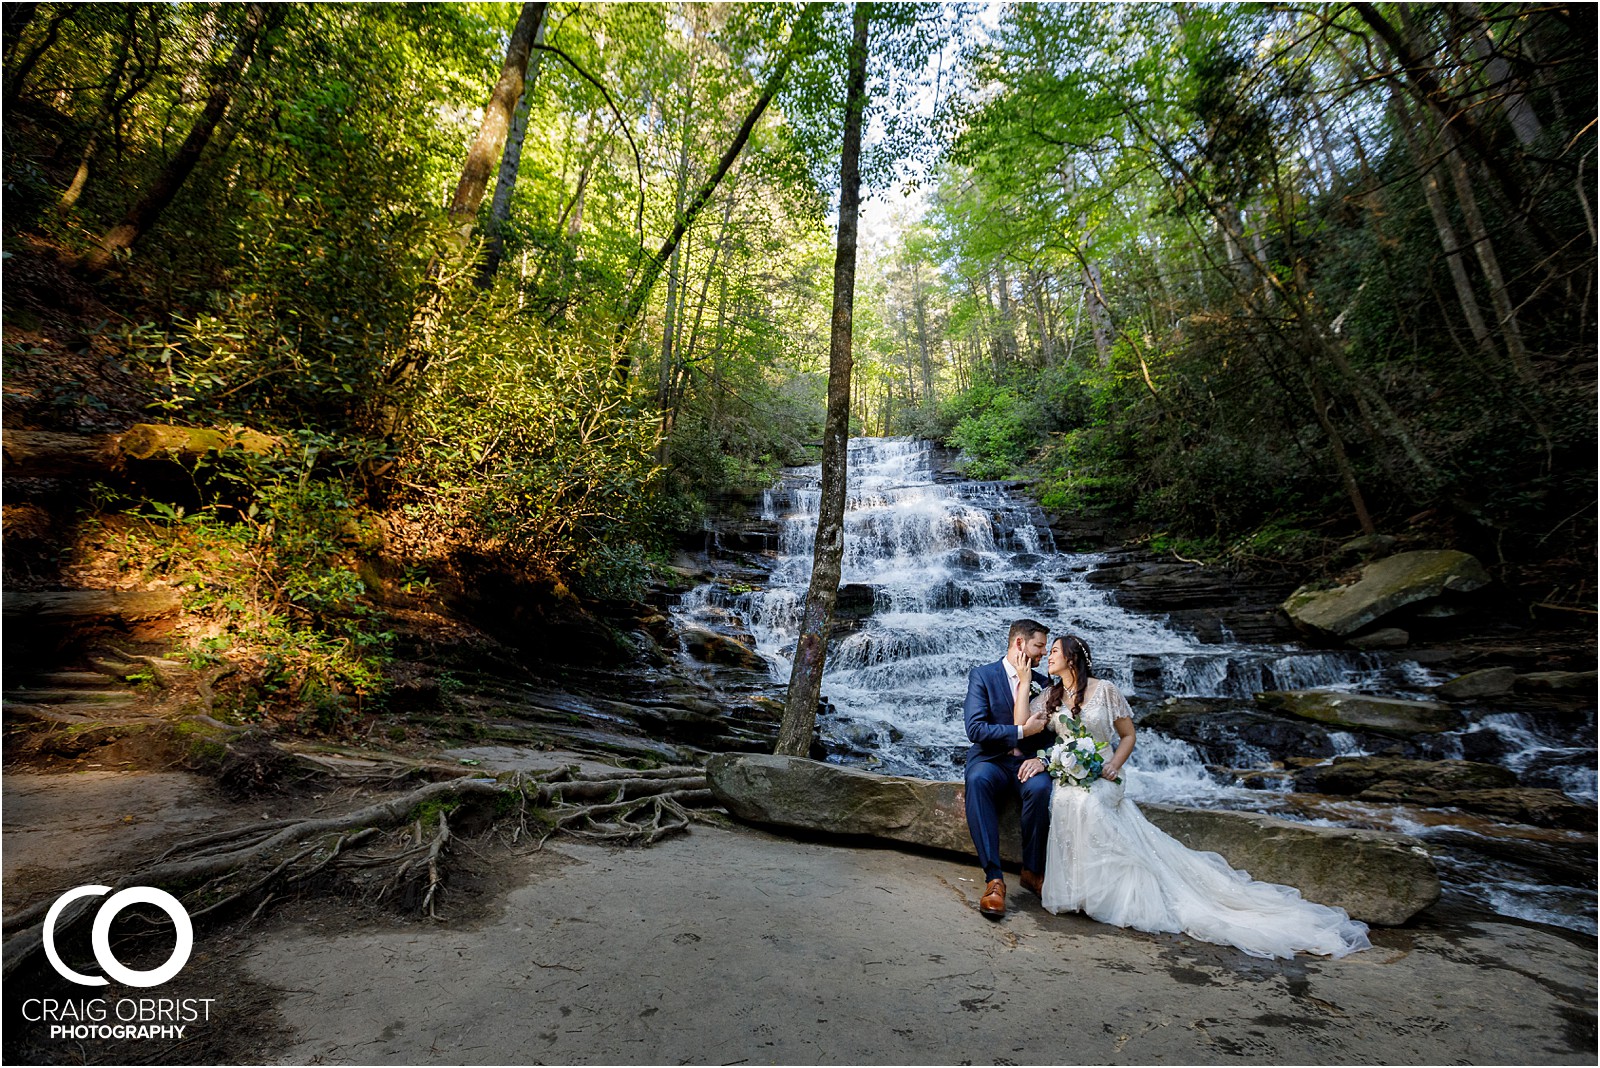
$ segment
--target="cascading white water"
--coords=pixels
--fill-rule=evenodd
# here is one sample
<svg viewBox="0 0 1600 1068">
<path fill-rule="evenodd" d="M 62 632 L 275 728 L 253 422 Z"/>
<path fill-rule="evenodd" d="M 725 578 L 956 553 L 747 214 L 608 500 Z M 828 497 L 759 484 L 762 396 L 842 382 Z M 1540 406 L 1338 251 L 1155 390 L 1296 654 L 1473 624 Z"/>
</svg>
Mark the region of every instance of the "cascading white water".
<svg viewBox="0 0 1600 1068">
<path fill-rule="evenodd" d="M 1394 655 L 1300 650 L 1292 647 L 1201 643 L 1154 617 L 1125 611 L 1086 577 L 1106 556 L 1059 552 L 1039 510 L 998 484 L 941 480 L 933 469 L 929 444 L 909 439 L 856 439 L 851 442 L 841 600 L 821 691 L 833 710 L 819 721 L 819 734 L 832 760 L 918 777 L 957 779 L 967 746 L 961 711 L 969 669 L 1002 656 L 1010 621 L 1025 616 L 1085 638 L 1095 653 L 1094 674 L 1113 681 L 1134 700 L 1175 696 L 1240 698 L 1246 705 L 1257 690 L 1318 688 L 1420 697 L 1444 678 L 1416 663 Z M 737 621 L 749 629 L 769 666 L 774 693 L 786 686 L 810 572 L 817 521 L 820 467 L 793 469 L 764 496 L 764 518 L 781 524 L 780 549 L 764 589 L 737 591 L 712 582 L 685 595 L 675 611 L 681 619 L 714 626 Z M 1134 799 L 1206 806 L 1279 809 L 1283 786 L 1247 790 L 1210 771 L 1190 744 L 1142 728 L 1127 786 Z M 1592 753 L 1515 715 L 1467 709 L 1473 732 L 1493 732 L 1487 747 L 1505 767 L 1542 769 L 1544 778 L 1586 804 L 1596 799 Z M 1460 853 L 1447 856 L 1452 881 L 1469 896 L 1504 914 L 1594 931 L 1593 892 L 1506 878 Z M 1427 836 L 1429 825 L 1408 826 L 1402 808 L 1362 819 Z M 1268 755 L 1239 744 L 1228 760 L 1233 767 L 1262 766 Z M 1361 755 L 1360 742 L 1351 734 L 1329 732 L 1337 755 Z M 1447 736 L 1434 742 L 1441 756 L 1459 755 L 1460 738 Z"/>
<path fill-rule="evenodd" d="M 957 777 L 967 745 L 961 713 L 970 668 L 1001 657 L 1012 619 L 1034 617 L 1056 632 L 1083 636 L 1095 653 L 1095 675 L 1111 680 L 1132 697 L 1233 696 L 1245 698 L 1260 689 L 1325 687 L 1354 689 L 1380 684 L 1390 692 L 1417 684 L 1378 656 L 1262 647 L 1204 645 L 1152 617 L 1127 612 L 1085 577 L 1103 556 L 1058 553 L 1042 514 L 997 483 L 941 483 L 930 465 L 931 445 L 912 439 L 854 439 L 851 444 L 842 590 L 871 611 L 831 646 L 822 689 L 834 712 L 818 725 L 822 739 L 835 759 L 901 774 L 940 778 Z M 765 589 L 730 597 L 709 586 L 686 598 L 679 610 L 692 617 L 716 609 L 742 616 L 778 683 L 786 683 L 811 568 L 821 467 L 792 469 L 764 498 L 765 518 L 782 523 L 779 556 Z M 1243 802 L 1260 794 L 1223 784 L 1183 741 L 1151 739 L 1135 755 L 1134 796 L 1191 803 Z"/>
</svg>

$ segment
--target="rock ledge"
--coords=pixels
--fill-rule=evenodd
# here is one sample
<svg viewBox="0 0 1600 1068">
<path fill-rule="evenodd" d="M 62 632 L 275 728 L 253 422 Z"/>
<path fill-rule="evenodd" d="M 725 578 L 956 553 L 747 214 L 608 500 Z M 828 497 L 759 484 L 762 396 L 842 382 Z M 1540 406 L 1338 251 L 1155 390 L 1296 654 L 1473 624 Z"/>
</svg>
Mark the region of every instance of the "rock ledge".
<svg viewBox="0 0 1600 1068">
<path fill-rule="evenodd" d="M 1307 899 L 1344 908 L 1354 917 L 1382 925 L 1399 925 L 1437 900 L 1441 890 L 1433 861 L 1421 844 L 1407 836 L 1391 833 L 1310 826 L 1263 815 L 1146 804 L 1140 808 L 1152 822 L 1190 847 L 1220 853 L 1230 864 L 1262 879 L 1298 887 Z M 734 816 L 750 822 L 809 831 L 874 838 L 968 855 L 974 854 L 964 814 L 964 783 L 880 775 L 795 757 L 720 753 L 707 764 L 708 783 L 717 798 Z M 1015 811 L 1002 820 L 1002 854 L 1010 862 L 1019 860 Z"/>
</svg>

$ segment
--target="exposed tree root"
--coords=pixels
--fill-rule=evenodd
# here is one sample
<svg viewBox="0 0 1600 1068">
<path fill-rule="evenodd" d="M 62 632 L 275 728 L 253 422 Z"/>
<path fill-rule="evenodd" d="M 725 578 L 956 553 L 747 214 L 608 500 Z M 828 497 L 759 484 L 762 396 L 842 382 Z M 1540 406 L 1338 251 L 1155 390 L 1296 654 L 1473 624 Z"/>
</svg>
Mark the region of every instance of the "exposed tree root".
<svg viewBox="0 0 1600 1068">
<path fill-rule="evenodd" d="M 448 880 L 448 857 L 456 840 L 499 827 L 513 846 L 527 839 L 536 850 L 553 835 L 565 834 L 596 840 L 645 845 L 688 828 L 693 808 L 714 804 L 702 770 L 691 766 L 585 774 L 570 766 L 536 774 L 508 773 L 495 778 L 463 777 L 429 783 L 343 814 L 249 824 L 181 841 L 145 867 L 130 872 L 112 884 L 113 892 L 129 886 L 158 886 L 180 898 L 196 924 L 248 909 L 252 921 L 271 905 L 314 883 L 378 899 L 394 899 L 438 920 Z M 43 943 L 43 919 L 53 901 L 45 899 L 6 918 L 2 973 L 8 977 L 39 954 Z M 58 916 L 54 933 L 59 941 L 90 920 L 103 898 L 81 898 Z M 370 770 L 353 769 L 349 779 L 370 782 Z M 343 779 L 319 761 L 319 771 Z"/>
</svg>

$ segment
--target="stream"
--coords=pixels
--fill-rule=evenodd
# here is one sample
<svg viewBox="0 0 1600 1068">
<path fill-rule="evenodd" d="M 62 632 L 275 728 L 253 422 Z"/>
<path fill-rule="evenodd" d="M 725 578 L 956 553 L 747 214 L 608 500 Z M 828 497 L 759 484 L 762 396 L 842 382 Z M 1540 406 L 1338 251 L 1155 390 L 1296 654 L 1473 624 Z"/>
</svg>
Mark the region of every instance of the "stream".
<svg viewBox="0 0 1600 1068">
<path fill-rule="evenodd" d="M 825 706 L 817 727 L 829 760 L 887 773 L 935 779 L 960 778 L 967 745 L 961 711 L 970 668 L 1003 655 L 1009 622 L 1023 616 L 1086 639 L 1094 655 L 1093 673 L 1119 686 L 1141 716 L 1173 698 L 1227 699 L 1249 708 L 1257 691 L 1319 689 L 1418 699 L 1449 678 L 1397 652 L 1355 652 L 1233 642 L 1205 643 L 1171 626 L 1162 614 L 1128 612 L 1088 576 L 1107 559 L 1104 554 L 1060 552 L 1038 507 L 1001 484 L 959 480 L 937 470 L 929 443 L 912 439 L 852 439 L 843 576 L 822 690 Z M 1282 767 L 1268 751 L 1234 740 L 1224 766 L 1208 764 L 1190 743 L 1141 728 L 1128 779 L 1130 796 L 1138 800 L 1268 812 L 1284 818 L 1402 831 L 1426 840 L 1438 859 L 1445 892 L 1497 913 L 1592 933 L 1596 930 L 1592 834 L 1491 824 L 1450 810 L 1360 803 L 1346 799 L 1313 810 L 1293 803 L 1287 776 L 1257 778 L 1248 789 L 1234 770 Z M 792 468 L 763 498 L 763 519 L 778 524 L 779 544 L 764 586 L 743 589 L 709 582 L 683 596 L 674 614 L 697 623 L 733 619 L 747 630 L 768 666 L 776 694 L 786 685 L 811 567 L 821 467 Z M 1584 737 L 1525 713 L 1467 705 L 1467 728 L 1429 740 L 1432 759 L 1462 757 L 1462 737 L 1474 734 L 1474 760 L 1486 751 L 1530 785 L 1556 787 L 1581 804 L 1595 804 L 1593 715 Z M 1362 741 L 1354 735 L 1330 732 L 1334 755 L 1364 755 Z"/>
</svg>

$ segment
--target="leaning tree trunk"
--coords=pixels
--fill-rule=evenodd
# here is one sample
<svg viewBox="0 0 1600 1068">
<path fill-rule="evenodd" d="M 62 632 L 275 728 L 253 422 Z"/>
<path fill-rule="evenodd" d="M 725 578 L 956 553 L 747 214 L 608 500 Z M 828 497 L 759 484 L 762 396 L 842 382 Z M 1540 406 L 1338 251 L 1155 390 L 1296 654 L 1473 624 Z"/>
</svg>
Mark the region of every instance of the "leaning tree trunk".
<svg viewBox="0 0 1600 1068">
<path fill-rule="evenodd" d="M 486 106 L 479 130 L 470 148 L 449 209 L 457 249 L 464 249 L 471 237 L 490 176 L 503 152 L 515 107 L 524 90 L 533 42 L 545 19 L 547 3 L 524 3 L 510 40 L 499 77 Z"/>
<path fill-rule="evenodd" d="M 536 50 L 543 42 L 548 21 L 548 5 L 538 5 L 546 8 L 545 17 L 540 17 L 531 42 L 531 50 L 523 86 L 506 139 L 491 205 L 490 214 L 485 226 L 486 254 L 478 279 L 479 287 L 487 288 L 491 283 L 503 258 L 503 229 L 510 215 L 510 205 L 520 168 L 520 161 L 531 109 L 531 98 L 538 74 L 542 54 Z"/>
<path fill-rule="evenodd" d="M 853 307 L 858 219 L 860 204 L 860 161 L 863 114 L 866 101 L 866 73 L 870 4 L 854 5 L 841 165 L 841 188 L 831 327 L 828 403 L 823 445 L 821 488 L 813 565 L 783 717 L 775 750 L 776 754 L 806 756 L 812 740 L 826 654 L 826 643 L 841 577 L 851 388 Z"/>
<path fill-rule="evenodd" d="M 469 245 L 491 173 L 504 148 L 515 107 L 523 92 L 533 41 L 544 20 L 548 3 L 524 3 L 510 38 L 501 71 L 488 102 L 478 132 L 471 146 L 449 208 L 451 250 L 458 260 Z M 376 429 L 387 439 L 396 436 L 408 418 L 408 392 L 430 362 L 434 331 L 445 307 L 446 265 L 436 256 L 428 267 L 426 281 L 412 321 L 404 350 L 385 372 L 386 393 L 378 414 Z"/>
<path fill-rule="evenodd" d="M 4 60 L 6 67 L 2 109 L 9 110 L 20 97 L 21 91 L 37 62 L 57 41 L 63 22 L 76 11 L 77 4 L 60 4 L 53 14 L 43 37 L 25 54 L 18 58 L 13 54 L 23 32 L 32 21 L 38 4 L 6 4 L 4 31 Z"/>
<path fill-rule="evenodd" d="M 1474 293 L 1464 260 L 1462 244 L 1458 238 L 1443 198 L 1438 177 L 1439 161 L 1428 161 L 1418 142 L 1411 114 L 1396 92 L 1390 99 L 1396 122 L 1418 167 L 1424 196 L 1446 259 L 1446 263 L 1460 307 L 1476 344 L 1485 356 L 1497 360 L 1499 355 Z"/>
<path fill-rule="evenodd" d="M 89 272 L 97 274 L 105 270 L 117 254 L 131 248 L 152 226 L 171 203 L 197 164 L 232 102 L 235 90 L 263 34 L 281 22 L 286 11 L 278 5 L 250 3 L 242 32 L 221 74 L 213 83 L 201 114 L 175 155 L 118 224 L 106 233 L 84 263 Z"/>
<path fill-rule="evenodd" d="M 87 181 L 91 162 L 104 129 L 117 121 L 119 99 L 123 99 L 122 81 L 138 30 L 137 21 L 138 9 L 131 5 L 126 10 L 126 29 L 115 49 L 115 57 L 102 100 L 93 122 L 93 128 L 79 155 L 79 162 L 69 186 L 62 194 L 57 204 L 57 213 L 66 214 L 75 206 Z"/>
<path fill-rule="evenodd" d="M 682 238 L 737 160 L 756 125 L 776 94 L 799 51 L 809 44 L 809 23 L 821 16 L 823 4 L 812 2 L 803 10 L 790 37 L 789 45 L 767 79 L 759 96 L 712 174 L 689 201 L 685 209 L 677 215 L 675 226 L 658 251 L 650 257 L 624 303 L 613 339 L 615 354 L 612 377 L 619 382 L 626 382 L 632 371 L 632 355 L 626 342 L 656 283 Z"/>
</svg>

